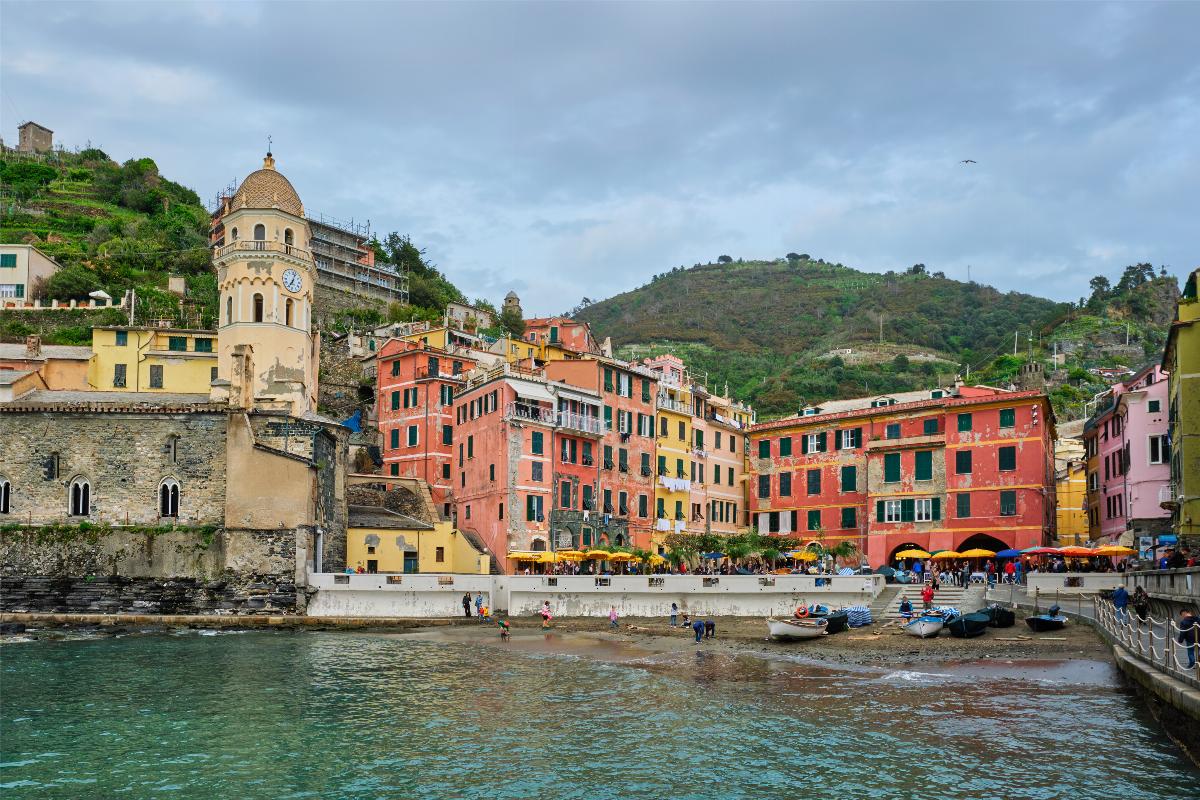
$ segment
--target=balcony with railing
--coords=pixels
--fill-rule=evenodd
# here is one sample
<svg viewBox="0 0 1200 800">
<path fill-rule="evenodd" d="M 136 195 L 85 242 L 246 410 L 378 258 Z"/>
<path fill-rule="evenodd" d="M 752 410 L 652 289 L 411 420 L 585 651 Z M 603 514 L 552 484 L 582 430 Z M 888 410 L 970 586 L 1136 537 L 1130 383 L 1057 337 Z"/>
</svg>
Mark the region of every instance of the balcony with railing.
<svg viewBox="0 0 1200 800">
<path fill-rule="evenodd" d="M 523 421 L 554 425 L 556 420 L 556 413 L 549 409 L 524 403 L 508 403 L 505 410 L 504 421 Z"/>
<path fill-rule="evenodd" d="M 1173 483 L 1169 483 L 1159 487 L 1158 496 L 1159 507 L 1172 508 L 1178 505 L 1177 487 Z"/>
<path fill-rule="evenodd" d="M 465 374 L 461 372 L 456 374 L 438 369 L 431 369 L 427 366 L 417 367 L 416 374 L 416 380 L 439 380 L 455 382 L 465 382 Z"/>
<path fill-rule="evenodd" d="M 218 248 L 214 254 L 214 258 L 220 258 L 230 253 L 243 252 L 270 252 L 279 253 L 305 260 L 311 260 L 311 255 L 308 251 L 292 245 L 281 242 L 251 239 L 236 241 Z"/>
<path fill-rule="evenodd" d="M 556 414 L 556 423 L 558 427 L 571 431 L 598 437 L 603 435 L 605 428 L 603 421 L 596 416 L 584 415 L 561 411 Z"/>
<path fill-rule="evenodd" d="M 656 407 L 661 410 L 668 410 L 683 414 L 692 415 L 692 408 L 690 404 L 671 399 L 669 396 L 659 393 L 657 400 Z"/>
</svg>

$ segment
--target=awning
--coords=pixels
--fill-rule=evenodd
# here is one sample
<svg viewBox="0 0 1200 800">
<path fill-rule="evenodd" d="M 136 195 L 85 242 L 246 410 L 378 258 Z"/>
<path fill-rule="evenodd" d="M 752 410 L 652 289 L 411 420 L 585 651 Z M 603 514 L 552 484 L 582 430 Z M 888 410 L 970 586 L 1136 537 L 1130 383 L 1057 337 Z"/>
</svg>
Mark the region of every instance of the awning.
<svg viewBox="0 0 1200 800">
<path fill-rule="evenodd" d="M 514 390 L 519 397 L 529 400 L 548 403 L 554 406 L 556 401 L 546 387 L 542 385 L 509 379 L 505 382 Z"/>
<path fill-rule="evenodd" d="M 599 397 L 588 393 L 584 390 L 568 388 L 557 384 L 553 386 L 553 393 L 562 399 L 574 400 L 581 403 L 585 403 L 594 407 L 598 407 L 602 404 Z"/>
</svg>

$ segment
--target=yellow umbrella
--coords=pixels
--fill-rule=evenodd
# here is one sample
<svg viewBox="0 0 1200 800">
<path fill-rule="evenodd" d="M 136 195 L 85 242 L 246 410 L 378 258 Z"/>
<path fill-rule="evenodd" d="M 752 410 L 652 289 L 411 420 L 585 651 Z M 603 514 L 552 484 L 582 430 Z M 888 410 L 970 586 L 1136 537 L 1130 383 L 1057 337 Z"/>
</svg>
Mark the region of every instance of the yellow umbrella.
<svg viewBox="0 0 1200 800">
<path fill-rule="evenodd" d="M 815 553 L 806 550 L 804 551 L 800 551 L 793 554 L 794 558 L 804 561 L 815 561 L 818 557 Z"/>
<path fill-rule="evenodd" d="M 608 555 L 608 560 L 613 561 L 630 561 L 635 559 L 635 556 L 629 553 L 621 552 L 615 552 Z"/>
<path fill-rule="evenodd" d="M 609 559 L 611 554 L 606 551 L 592 549 L 583 554 L 583 558 L 590 559 L 604 560 Z"/>
<path fill-rule="evenodd" d="M 578 561 L 584 559 L 584 553 L 577 550 L 560 550 L 555 553 L 558 561 Z"/>
<path fill-rule="evenodd" d="M 1124 556 L 1136 554 L 1136 550 L 1128 547 L 1117 545 L 1108 545 L 1100 547 L 1096 550 L 1095 554 L 1101 556 Z"/>
<path fill-rule="evenodd" d="M 667 559 L 660 555 L 656 554 L 651 554 L 648 562 L 655 565 L 659 564 L 666 563 Z"/>
<path fill-rule="evenodd" d="M 976 548 L 965 551 L 961 553 L 961 557 L 966 558 L 987 558 L 994 557 L 996 553 L 990 550 L 980 548 Z"/>
<path fill-rule="evenodd" d="M 919 549 L 908 549 L 895 554 L 894 559 L 901 559 L 914 558 L 925 559 L 930 558 L 931 554 L 929 552 Z"/>
<path fill-rule="evenodd" d="M 933 555 L 930 557 L 934 559 L 939 559 L 962 558 L 966 554 L 961 554 L 951 550 L 947 550 Z"/>
<path fill-rule="evenodd" d="M 537 563 L 542 563 L 546 564 L 556 562 L 555 554 L 550 552 L 541 552 L 536 554 L 536 556 L 533 560 Z"/>
<path fill-rule="evenodd" d="M 507 557 L 516 560 L 526 560 L 535 561 L 539 559 L 539 554 L 527 551 L 518 551 L 516 552 L 509 552 Z"/>
</svg>

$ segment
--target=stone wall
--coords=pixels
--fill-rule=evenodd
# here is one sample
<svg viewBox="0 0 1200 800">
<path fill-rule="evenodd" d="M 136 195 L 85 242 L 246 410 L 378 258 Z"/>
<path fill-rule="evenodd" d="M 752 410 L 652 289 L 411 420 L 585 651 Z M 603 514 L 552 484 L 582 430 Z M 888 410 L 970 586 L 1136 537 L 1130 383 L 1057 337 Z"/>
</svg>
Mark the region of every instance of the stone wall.
<svg viewBox="0 0 1200 800">
<path fill-rule="evenodd" d="M 159 525 L 158 488 L 166 477 L 179 481 L 179 524 L 220 524 L 223 519 L 226 471 L 225 437 L 227 418 L 224 413 L 137 413 L 74 411 L 0 412 L 0 476 L 11 481 L 11 512 L 0 520 L 26 524 L 61 523 L 69 517 L 70 483 L 78 477 L 87 479 L 90 489 L 90 513 L 85 520 L 96 523 Z"/>
<path fill-rule="evenodd" d="M 237 531 L 190 530 L 156 534 L 118 530 L 69 534 L 21 530 L 0 532 L 0 610 L 91 613 L 256 613 L 285 614 L 303 612 L 306 599 L 296 583 L 298 543 L 307 547 L 310 535 L 307 530 Z"/>
</svg>

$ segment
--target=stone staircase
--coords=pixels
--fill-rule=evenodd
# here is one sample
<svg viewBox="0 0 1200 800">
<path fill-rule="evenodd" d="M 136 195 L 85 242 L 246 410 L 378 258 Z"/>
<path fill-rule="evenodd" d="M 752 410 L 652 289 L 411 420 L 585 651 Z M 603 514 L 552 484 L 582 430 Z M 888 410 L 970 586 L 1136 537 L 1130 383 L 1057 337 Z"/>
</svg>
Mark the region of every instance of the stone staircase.
<svg viewBox="0 0 1200 800">
<path fill-rule="evenodd" d="M 985 605 L 984 588 L 983 584 L 975 584 L 965 588 L 957 586 L 943 585 L 936 593 L 933 601 L 935 606 L 949 606 L 957 608 L 965 614 L 980 609 Z M 875 605 L 872 605 L 872 614 L 876 619 L 891 620 L 898 618 L 900 605 L 903 599 L 907 597 L 917 612 L 923 608 L 923 603 L 920 597 L 924 584 L 901 584 L 897 586 L 889 586 L 888 589 L 896 588 L 895 592 L 877 612 Z M 879 602 L 888 593 L 886 589 L 875 601 Z"/>
</svg>

